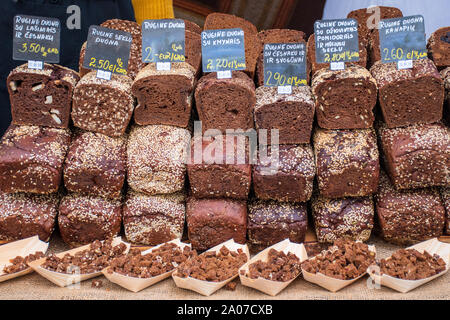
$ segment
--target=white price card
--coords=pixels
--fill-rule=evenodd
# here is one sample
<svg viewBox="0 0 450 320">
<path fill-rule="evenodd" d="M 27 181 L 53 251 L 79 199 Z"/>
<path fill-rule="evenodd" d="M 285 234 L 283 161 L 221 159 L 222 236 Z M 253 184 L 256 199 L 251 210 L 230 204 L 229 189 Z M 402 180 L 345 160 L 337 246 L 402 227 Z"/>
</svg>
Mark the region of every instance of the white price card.
<svg viewBox="0 0 450 320">
<path fill-rule="evenodd" d="M 330 70 L 336 71 L 337 70 L 344 70 L 345 68 L 345 63 L 343 62 L 331 62 L 330 65 Z"/>
<path fill-rule="evenodd" d="M 217 74 L 217 79 L 227 79 L 232 78 L 232 75 L 231 70 L 227 70 L 223 71 L 218 71 Z"/>
<path fill-rule="evenodd" d="M 107 80 L 111 80 L 111 75 L 112 73 L 107 71 L 99 70 L 97 70 L 97 75 L 96 73 L 97 78 Z"/>
<path fill-rule="evenodd" d="M 171 63 L 169 62 L 157 62 L 156 65 L 156 69 L 159 71 L 170 71 L 171 69 Z"/>
<path fill-rule="evenodd" d="M 292 94 L 292 86 L 279 86 L 277 87 L 278 89 L 278 94 Z"/>
<path fill-rule="evenodd" d="M 401 60 L 397 62 L 397 64 L 398 70 L 407 69 L 412 69 L 413 67 L 413 60 Z"/>
<path fill-rule="evenodd" d="M 43 69 L 43 61 L 39 61 L 29 60 L 28 63 L 28 68 L 31 69 L 41 69 L 39 70 Z"/>
</svg>

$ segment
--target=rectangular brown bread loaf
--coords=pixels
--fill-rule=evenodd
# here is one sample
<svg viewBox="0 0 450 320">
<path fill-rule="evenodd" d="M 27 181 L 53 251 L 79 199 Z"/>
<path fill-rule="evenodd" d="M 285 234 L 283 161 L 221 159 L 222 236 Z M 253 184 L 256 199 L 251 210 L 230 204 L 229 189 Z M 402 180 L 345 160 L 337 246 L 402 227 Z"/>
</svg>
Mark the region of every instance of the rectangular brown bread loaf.
<svg viewBox="0 0 450 320">
<path fill-rule="evenodd" d="M 315 37 L 313 33 L 308 39 L 307 44 L 307 56 L 308 70 L 311 70 L 311 76 L 314 77 L 315 73 L 321 69 L 329 69 L 329 63 L 320 63 L 316 62 L 316 58 Z M 367 64 L 367 51 L 364 42 L 359 41 L 359 61 L 353 62 L 345 62 L 346 67 L 353 65 L 358 65 L 365 68 Z"/>
<path fill-rule="evenodd" d="M 192 21 L 184 19 L 185 25 L 185 30 L 188 31 L 196 33 L 200 35 L 202 31 L 202 29 L 199 25 Z"/>
<path fill-rule="evenodd" d="M 390 129 L 382 125 L 378 131 L 380 142 L 380 147 L 382 151 L 384 160 L 384 165 L 394 186 L 398 189 L 404 189 L 421 188 L 435 186 L 446 186 L 450 185 L 450 129 L 442 124 L 421 125 L 416 125 L 407 127 Z"/>
<path fill-rule="evenodd" d="M 307 218 L 307 207 L 305 203 L 295 203 L 272 201 L 252 200 L 248 206 L 248 237 L 250 244 L 256 248 L 261 249 L 275 244 L 285 239 L 288 239 L 293 242 L 298 243 L 304 242 L 306 232 L 308 223 Z"/>
<path fill-rule="evenodd" d="M 201 199 L 189 198 L 186 205 L 186 218 L 188 229 L 188 237 L 191 243 L 193 249 L 200 250 L 206 250 L 219 244 L 231 239 L 243 245 L 246 241 L 247 219 L 247 205 L 245 201 L 226 199 Z"/>
<path fill-rule="evenodd" d="M 105 240 L 115 237 L 120 232 L 122 216 L 122 205 L 120 199 L 109 199 L 87 195 L 83 195 L 72 193 L 61 199 L 59 207 L 58 223 L 61 236 L 65 243 L 73 247 L 81 246 L 92 242 L 96 240 Z"/>
<path fill-rule="evenodd" d="M 134 105 L 134 101 L 131 92 L 132 79 L 127 76 L 112 75 L 110 81 L 97 78 L 96 71 L 92 71 L 83 77 L 78 83 L 74 91 L 72 112 L 71 116 L 75 126 L 88 131 L 98 132 L 109 136 L 116 137 L 124 134 L 133 113 Z"/>
<path fill-rule="evenodd" d="M 378 184 L 380 166 L 379 165 L 379 156 L 375 131 L 372 129 L 348 130 L 331 130 L 317 129 L 314 135 L 314 150 L 316 162 L 316 171 L 319 191 L 322 196 L 330 198 L 353 197 L 367 196 L 376 192 Z"/>
<path fill-rule="evenodd" d="M 110 19 L 100 24 L 100 26 L 121 31 L 129 32 L 132 37 L 132 41 L 130 51 L 130 55 L 128 64 L 127 75 L 132 79 L 134 79 L 138 73 L 145 65 L 142 61 L 142 39 L 141 26 L 137 23 L 133 21 L 122 20 L 118 19 Z M 79 67 L 80 76 L 82 77 L 91 71 L 82 67 L 84 59 L 86 47 L 86 41 L 82 47 L 80 52 Z"/>
<path fill-rule="evenodd" d="M 444 118 L 447 124 L 450 124 L 450 67 L 447 68 L 441 71 L 441 75 L 444 82 L 445 91 L 444 110 L 443 115 L 444 113 Z"/>
<path fill-rule="evenodd" d="M 187 151 L 190 141 L 190 133 L 188 130 L 172 126 L 156 125 L 150 125 L 148 126 L 134 126 L 131 130 L 129 137 L 127 149 L 127 170 L 128 174 L 127 179 L 129 185 L 133 190 L 151 195 L 173 193 L 182 190 L 185 184 L 186 164 Z"/>
<path fill-rule="evenodd" d="M 430 57 L 438 68 L 444 68 L 450 66 L 450 26 L 448 27 L 444 27 L 439 29 L 432 33 L 428 41 L 427 47 Z"/>
<path fill-rule="evenodd" d="M 134 119 L 136 123 L 140 125 L 159 124 L 187 127 L 189 123 L 193 103 L 192 98 L 194 89 L 195 75 L 195 69 L 187 63 L 173 63 L 171 69 L 167 71 L 158 71 L 155 63 L 148 65 L 140 71 L 132 85 L 132 95 L 137 98 L 138 103 L 134 111 Z"/>
<path fill-rule="evenodd" d="M 63 164 L 70 142 L 70 131 L 66 129 L 32 126 L 21 126 L 11 125 L 7 130 L 0 142 L 0 191 L 9 193 L 24 192 L 43 194 L 53 193 L 58 191 L 61 181 L 63 168 Z"/>
<path fill-rule="evenodd" d="M 345 238 L 355 241 L 367 241 L 370 237 L 373 226 L 374 218 L 374 204 L 371 196 L 367 197 L 332 199 L 326 198 L 319 195 L 315 195 L 311 203 L 312 211 L 317 238 L 320 243 L 334 243 L 335 240 Z"/>
<path fill-rule="evenodd" d="M 443 81 L 433 62 L 426 58 L 425 59 L 415 60 L 412 69 L 397 70 L 397 63 L 385 63 L 377 62 L 370 70 L 378 85 L 378 92 L 379 102 L 384 120 L 390 128 L 410 125 L 420 123 L 431 123 L 436 122 L 442 119 L 442 114 L 444 94 L 444 90 Z"/>
<path fill-rule="evenodd" d="M 441 190 L 441 194 L 444 206 L 446 213 L 446 220 L 444 228 L 444 233 L 448 235 L 450 235 L 450 188 L 442 188 Z"/>
<path fill-rule="evenodd" d="M 367 46 L 369 42 L 370 35 L 373 30 L 377 30 L 369 27 L 375 26 L 376 20 L 375 12 L 379 9 L 380 15 L 379 20 L 394 18 L 398 17 L 402 17 L 403 15 L 400 9 L 393 7 L 379 6 L 371 7 L 369 13 L 367 8 L 363 8 L 351 11 L 347 16 L 347 18 L 353 18 L 357 20 L 358 24 L 358 29 L 359 39 Z"/>
<path fill-rule="evenodd" d="M 267 144 L 270 144 L 271 138 L 270 132 L 273 128 L 279 130 L 279 144 L 295 144 L 310 143 L 312 127 L 314 119 L 315 108 L 310 86 L 296 87 L 292 87 L 292 94 L 288 95 L 284 94 L 278 94 L 277 87 L 265 87 L 263 86 L 256 89 L 256 104 L 254 112 L 255 126 L 258 130 L 263 129 L 267 129 Z"/>
<path fill-rule="evenodd" d="M 79 79 L 79 74 L 70 69 L 54 64 L 49 64 L 45 63 L 42 70 L 32 69 L 28 69 L 28 65 L 24 64 L 15 68 L 8 76 L 7 81 L 11 105 L 12 119 L 13 123 L 19 125 L 36 125 L 60 128 L 68 128 L 72 103 L 72 96 L 74 88 Z"/>
<path fill-rule="evenodd" d="M 265 44 L 276 43 L 304 43 L 306 47 L 305 33 L 301 31 L 288 29 L 271 29 L 267 30 L 264 30 L 258 33 L 257 35 L 261 44 L 261 51 L 258 57 L 256 68 L 256 80 L 257 86 L 264 86 L 264 59 L 263 61 L 264 46 Z M 308 78 L 307 80 L 309 84 L 309 75 L 310 73 L 308 69 L 307 74 Z"/>
<path fill-rule="evenodd" d="M 55 225 L 59 200 L 59 194 L 45 195 L 37 195 L 21 193 L 9 194 L 0 192 L 0 241 L 14 241 L 38 235 L 40 240 L 47 242 L 49 240 Z"/>
<path fill-rule="evenodd" d="M 255 194 L 257 198 L 265 200 L 274 200 L 292 202 L 305 202 L 309 200 L 312 194 L 315 171 L 313 150 L 308 143 L 303 145 L 279 145 L 278 158 L 275 150 L 272 154 L 272 147 L 268 146 L 267 156 L 262 156 L 266 154 L 264 147 L 260 147 L 259 154 L 258 163 L 253 166 L 252 175 Z M 272 157 L 276 159 L 272 162 Z"/>
<path fill-rule="evenodd" d="M 239 28 L 244 31 L 245 52 L 246 64 L 245 72 L 253 79 L 255 72 L 257 60 L 261 50 L 261 43 L 257 35 L 258 32 L 256 27 L 250 22 L 242 18 L 233 15 L 221 13 L 211 13 L 206 18 L 204 26 L 204 30 L 228 29 Z"/>
<path fill-rule="evenodd" d="M 246 139 L 245 137 L 239 138 L 232 136 L 218 136 L 213 139 L 203 138 L 201 136 L 192 138 L 191 147 L 191 161 L 187 164 L 187 169 L 191 191 L 193 196 L 197 198 L 229 198 L 246 200 L 250 191 L 251 181 L 251 166 L 249 161 L 247 141 L 243 141 L 242 149 L 239 143 L 238 139 Z"/>
<path fill-rule="evenodd" d="M 195 69 L 195 73 L 196 77 L 200 75 L 202 59 L 201 50 L 201 35 L 197 33 L 189 31 L 190 30 L 185 30 L 185 62 L 191 65 Z"/>
<path fill-rule="evenodd" d="M 116 138 L 97 133 L 78 130 L 74 136 L 68 152 L 64 167 L 64 184 L 68 191 L 97 196 L 101 196 L 109 198 L 120 198 L 122 189 L 125 179 L 127 167 L 126 166 L 126 150 L 127 136 L 122 136 Z"/>
<path fill-rule="evenodd" d="M 376 208 L 381 234 L 386 241 L 406 245 L 422 241 L 442 235 L 444 227 L 445 211 L 438 190 L 434 189 L 422 189 L 397 191 L 391 184 L 386 174 L 382 173 L 380 179 L 380 184 L 378 192 L 376 196 Z"/>
<path fill-rule="evenodd" d="M 127 240 L 135 244 L 152 245 L 156 245 L 176 239 L 180 239 L 183 233 L 185 218 L 185 196 L 183 193 L 149 196 L 129 190 L 123 209 L 123 221 L 125 233 Z"/>
<path fill-rule="evenodd" d="M 345 70 L 334 71 L 326 69 L 319 70 L 314 76 L 312 80 L 312 91 L 315 98 L 317 121 L 319 126 L 326 129 L 354 129 L 371 128 L 375 119 L 373 111 L 377 101 L 377 85 L 375 80 L 367 69 L 356 65 L 347 67 Z"/>
<path fill-rule="evenodd" d="M 255 95 L 255 86 L 252 80 L 243 72 L 236 71 L 232 73 L 232 78 L 228 79 L 217 79 L 217 73 L 211 73 L 201 78 L 195 90 L 195 100 L 199 118 L 202 123 L 203 134 L 209 129 L 215 129 L 224 131 L 227 129 L 239 129 L 246 130 L 254 127 L 253 117 L 253 113 L 256 100 Z"/>
</svg>

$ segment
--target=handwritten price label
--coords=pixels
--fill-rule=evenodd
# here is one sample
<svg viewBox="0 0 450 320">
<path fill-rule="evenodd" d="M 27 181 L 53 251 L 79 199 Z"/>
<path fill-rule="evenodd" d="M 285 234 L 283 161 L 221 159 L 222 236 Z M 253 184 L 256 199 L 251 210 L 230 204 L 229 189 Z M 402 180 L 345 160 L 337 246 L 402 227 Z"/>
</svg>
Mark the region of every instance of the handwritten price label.
<svg viewBox="0 0 450 320">
<path fill-rule="evenodd" d="M 121 75 L 126 75 L 127 73 L 132 37 L 130 33 L 98 26 L 91 26 L 89 30 L 86 51 L 83 63 L 83 67 L 90 69 L 105 71 Z"/>
<path fill-rule="evenodd" d="M 202 31 L 202 64 L 204 72 L 210 72 L 242 70 L 246 70 L 244 39 L 244 31 L 237 28 L 235 29 L 208 30 Z"/>
<path fill-rule="evenodd" d="M 417 60 L 427 57 L 426 38 L 425 34 L 424 17 L 420 15 L 381 20 L 379 24 L 380 46 L 381 59 L 383 63 L 388 63 L 409 60 Z M 403 63 L 400 63 L 401 68 L 406 68 Z"/>
<path fill-rule="evenodd" d="M 38 61 L 53 63 L 58 63 L 60 58 L 60 21 L 55 18 L 40 17 L 23 15 L 16 15 L 14 18 L 13 60 Z"/>
<path fill-rule="evenodd" d="M 264 86 L 302 86 L 307 85 L 306 66 L 306 52 L 305 43 L 272 43 L 264 45 L 264 54 L 263 58 L 264 66 Z"/>
<path fill-rule="evenodd" d="M 319 63 L 348 62 L 360 61 L 359 49 L 358 30 L 358 25 L 356 19 L 338 19 L 336 20 L 322 20 L 316 21 L 314 25 L 315 35 L 316 57 L 316 62 Z"/>
<path fill-rule="evenodd" d="M 185 62 L 185 22 L 181 19 L 159 19 L 157 20 L 145 20 L 142 25 L 142 59 L 144 63 L 173 62 Z"/>
</svg>

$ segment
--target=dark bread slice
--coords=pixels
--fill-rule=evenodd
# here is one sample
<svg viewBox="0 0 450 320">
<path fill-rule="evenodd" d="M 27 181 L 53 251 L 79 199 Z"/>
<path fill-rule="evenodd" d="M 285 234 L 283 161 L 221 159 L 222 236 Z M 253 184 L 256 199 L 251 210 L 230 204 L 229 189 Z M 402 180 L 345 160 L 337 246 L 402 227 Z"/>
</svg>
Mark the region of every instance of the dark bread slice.
<svg viewBox="0 0 450 320">
<path fill-rule="evenodd" d="M 450 66 L 450 27 L 443 27 L 433 32 L 428 41 L 427 46 L 430 57 L 434 62 L 439 69 L 444 68 Z"/>
<path fill-rule="evenodd" d="M 413 69 L 398 70 L 396 63 L 386 63 L 377 62 L 370 70 L 378 85 L 378 98 L 384 120 L 389 128 L 425 123 L 433 123 L 442 120 L 444 96 L 445 91 L 443 81 L 433 62 L 427 58 L 413 61 Z"/>
<path fill-rule="evenodd" d="M 7 79 L 9 95 L 11 104 L 12 122 L 17 125 L 35 125 L 59 128 L 68 128 L 69 124 L 73 91 L 79 79 L 78 73 L 70 69 L 54 64 L 49 64 L 45 63 L 42 70 L 33 69 L 29 69 L 26 63 L 12 70 Z"/>
</svg>

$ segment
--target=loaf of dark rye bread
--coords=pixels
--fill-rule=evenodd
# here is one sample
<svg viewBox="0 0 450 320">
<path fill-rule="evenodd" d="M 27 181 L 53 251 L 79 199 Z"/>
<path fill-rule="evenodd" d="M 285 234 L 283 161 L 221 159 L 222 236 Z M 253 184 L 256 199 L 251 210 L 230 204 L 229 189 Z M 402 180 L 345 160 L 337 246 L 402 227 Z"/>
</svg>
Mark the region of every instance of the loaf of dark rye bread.
<svg viewBox="0 0 450 320">
<path fill-rule="evenodd" d="M 370 70 L 378 85 L 378 98 L 384 120 L 390 128 L 422 123 L 433 123 L 442 119 L 444 94 L 444 88 L 443 81 L 433 62 L 427 58 L 413 61 L 413 69 L 408 69 L 398 70 L 396 63 L 383 63 L 379 62 L 375 63 Z"/>
<path fill-rule="evenodd" d="M 13 69 L 8 76 L 7 80 L 11 106 L 12 122 L 17 125 L 35 125 L 59 128 L 68 128 L 69 124 L 73 91 L 79 79 L 78 73 L 70 69 L 54 64 L 49 64 L 45 63 L 42 70 L 36 69 L 28 69 L 28 65 L 24 64 Z"/>
<path fill-rule="evenodd" d="M 115 137 L 111 137 L 98 133 L 79 130 L 75 133 L 66 158 L 64 168 L 64 185 L 69 191 L 79 193 L 110 198 L 120 198 L 126 175 L 126 150 L 127 136 Z"/>
<path fill-rule="evenodd" d="M 285 239 L 289 240 L 296 243 L 304 243 L 305 237 L 308 224 L 307 209 L 306 203 L 298 203 L 280 202 L 271 200 L 265 201 L 256 199 L 249 202 L 248 207 L 248 235 L 249 243 L 259 249 L 273 245 Z"/>
<path fill-rule="evenodd" d="M 391 184 L 387 175 L 383 172 L 380 177 L 380 184 L 378 192 L 376 196 L 376 210 L 382 237 L 387 241 L 403 245 L 411 244 L 422 241 L 442 235 L 444 227 L 445 211 L 438 189 L 422 189 L 397 191 Z"/>
<path fill-rule="evenodd" d="M 70 142 L 71 134 L 68 129 L 61 129 L 45 127 L 31 126 L 21 126 L 11 125 L 7 130 L 0 142 L 0 191 L 9 193 L 24 192 L 43 194 L 53 193 L 58 191 L 61 181 L 63 168 L 63 164 Z"/>
<path fill-rule="evenodd" d="M 317 63 L 316 58 L 315 35 L 313 34 L 308 38 L 307 45 L 307 57 L 308 69 L 306 70 L 311 70 L 311 77 L 314 77 L 316 72 L 322 69 L 329 69 L 329 63 Z M 365 68 L 367 64 L 367 52 L 366 47 L 364 43 L 360 41 L 359 44 L 359 61 L 351 62 L 345 62 L 346 67 L 353 65 L 358 65 Z"/>
<path fill-rule="evenodd" d="M 450 66 L 450 26 L 448 27 L 444 27 L 439 29 L 432 33 L 428 41 L 427 46 L 430 57 L 434 62 L 438 69 L 445 68 Z"/>
<path fill-rule="evenodd" d="M 245 72 L 253 79 L 255 72 L 257 60 L 261 50 L 261 43 L 257 35 L 257 28 L 250 22 L 240 17 L 228 14 L 215 12 L 208 15 L 205 20 L 204 29 L 205 30 L 227 29 L 238 28 L 242 29 L 244 33 L 246 67 Z"/>
<path fill-rule="evenodd" d="M 440 123 L 436 124 L 420 125 L 415 125 L 406 127 L 389 129 L 384 125 L 380 125 L 378 132 L 380 143 L 380 147 L 383 155 L 384 165 L 395 188 L 400 189 L 407 189 L 422 188 L 434 186 L 450 186 L 450 128 Z"/>
<path fill-rule="evenodd" d="M 312 149 L 308 143 L 301 145 L 280 145 L 278 150 L 275 146 L 268 146 L 268 148 L 260 147 L 258 160 L 257 164 L 253 166 L 252 173 L 254 191 L 257 198 L 265 200 L 272 200 L 292 202 L 305 202 L 309 200 L 312 194 L 315 172 L 314 157 Z"/>
<path fill-rule="evenodd" d="M 371 128 L 375 119 L 373 111 L 377 101 L 377 85 L 375 80 L 367 69 L 356 65 L 352 65 L 343 70 L 334 71 L 326 69 L 322 69 L 316 72 L 312 80 L 312 92 L 315 99 L 317 119 L 318 124 L 321 128 L 330 129 L 356 129 Z"/>
<path fill-rule="evenodd" d="M 195 74 L 197 78 L 200 75 L 202 59 L 201 48 L 201 35 L 197 33 L 186 30 L 185 33 L 185 62 L 191 65 L 195 70 Z"/>
<path fill-rule="evenodd" d="M 319 195 L 315 195 L 312 200 L 311 205 L 315 228 L 318 241 L 322 243 L 334 243 L 335 240 L 345 238 L 355 241 L 367 241 L 370 237 L 374 221 L 374 204 L 371 196 L 366 197 L 362 197 L 334 199 L 330 199 Z"/>
<path fill-rule="evenodd" d="M 263 86 L 256 89 L 256 104 L 254 112 L 255 126 L 257 130 L 264 129 L 268 130 L 267 135 L 267 142 L 261 141 L 259 142 L 270 144 L 271 140 L 271 130 L 276 128 L 279 132 L 279 144 L 297 144 L 310 143 L 312 127 L 314 119 L 315 107 L 310 87 L 306 86 L 292 88 L 292 94 L 278 94 L 277 87 L 267 87 Z"/>
<path fill-rule="evenodd" d="M 446 67 L 448 68 L 442 70 L 441 73 L 442 78 L 444 82 L 445 92 L 444 106 L 444 110 L 443 112 L 444 118 L 447 124 L 450 124 L 450 67 Z"/>
<path fill-rule="evenodd" d="M 370 36 L 373 31 L 378 31 L 376 28 L 376 19 L 378 18 L 375 13 L 379 10 L 380 15 L 379 18 L 380 20 L 394 18 L 398 17 L 402 17 L 403 15 L 400 9 L 394 7 L 378 6 L 367 8 L 363 8 L 351 11 L 347 16 L 347 18 L 353 18 L 357 20 L 358 24 L 358 28 L 359 40 L 367 47 L 369 43 Z"/>
<path fill-rule="evenodd" d="M 188 229 L 188 237 L 194 250 L 206 250 L 219 244 L 231 239 L 242 244 L 246 243 L 247 220 L 247 205 L 246 201 L 226 199 L 201 199 L 189 198 L 186 205 L 186 218 Z"/>
<path fill-rule="evenodd" d="M 142 125 L 171 125 L 185 128 L 189 125 L 193 101 L 193 95 L 196 71 L 188 63 L 174 63 L 169 71 L 158 71 L 154 63 L 148 65 L 139 72 L 134 81 L 132 87 L 132 94 L 137 100 L 137 105 L 134 111 L 134 119 L 137 124 Z"/>
<path fill-rule="evenodd" d="M 40 240 L 48 242 L 55 227 L 58 205 L 60 198 L 58 194 L 44 195 L 37 195 L 22 193 L 15 193 L 13 194 L 0 192 L 0 241 L 14 241 L 38 235 Z"/>
<path fill-rule="evenodd" d="M 276 43 L 305 43 L 305 51 L 306 47 L 305 33 L 301 31 L 288 29 L 269 29 L 259 32 L 257 35 L 261 43 L 261 51 L 258 57 L 256 68 L 256 82 L 258 87 L 264 85 L 264 59 L 263 61 L 264 46 L 265 44 Z M 308 78 L 307 81 L 309 84 L 309 69 L 306 73 Z"/>
<path fill-rule="evenodd" d="M 183 189 L 185 185 L 187 151 L 190 143 L 190 132 L 185 129 L 171 126 L 159 125 L 150 125 L 148 126 L 133 126 L 129 135 L 127 150 L 127 178 L 128 184 L 133 190 L 151 195 L 158 194 L 164 194 L 177 192 Z"/>
<path fill-rule="evenodd" d="M 122 20 L 118 19 L 110 19 L 100 24 L 100 26 L 121 31 L 129 32 L 132 37 L 132 41 L 130 51 L 130 55 L 128 65 L 128 71 L 127 75 L 132 79 L 134 79 L 138 73 L 144 66 L 142 59 L 142 39 L 141 26 L 137 23 L 133 21 Z M 90 69 L 83 68 L 83 63 L 85 54 L 86 46 L 85 42 L 81 48 L 79 64 L 79 68 L 80 76 L 82 77 L 91 71 Z"/>
<path fill-rule="evenodd" d="M 125 233 L 127 240 L 135 244 L 152 245 L 156 245 L 176 239 L 181 239 L 184 227 L 186 206 L 184 193 L 177 193 L 162 195 L 156 195 L 152 196 L 139 193 L 129 190 L 123 208 L 123 221 Z"/>
<path fill-rule="evenodd" d="M 202 29 L 199 25 L 192 21 L 184 19 L 185 25 L 185 30 L 188 31 L 196 33 L 200 35 L 202 31 Z"/>
<path fill-rule="evenodd" d="M 251 166 L 249 161 L 248 146 L 247 141 L 243 141 L 241 149 L 239 139 L 246 139 L 243 135 L 241 138 L 233 136 L 218 136 L 213 138 L 193 137 L 191 144 L 191 160 L 187 167 L 187 169 L 192 196 L 199 198 L 229 198 L 246 200 L 250 191 L 251 181 Z"/>
<path fill-rule="evenodd" d="M 332 130 L 316 129 L 313 140 L 316 165 L 316 171 L 319 191 L 322 196 L 329 198 L 356 197 L 367 196 L 376 192 L 378 186 L 379 172 L 380 168 L 379 163 L 379 155 L 377 145 L 377 141 L 374 129 L 344 130 Z"/>
<path fill-rule="evenodd" d="M 62 197 L 59 207 L 58 223 L 61 236 L 64 242 L 72 247 L 76 247 L 88 244 L 96 240 L 105 240 L 115 237 L 120 232 L 122 217 L 122 205 L 120 199 L 109 199 L 87 195 L 83 195 L 72 193 Z"/>
<path fill-rule="evenodd" d="M 79 128 L 86 130 L 101 133 L 113 137 L 117 137 L 123 135 L 128 126 L 133 113 L 134 105 L 134 100 L 131 94 L 132 79 L 127 76 L 112 75 L 110 81 L 102 79 L 96 78 L 96 72 L 92 71 L 83 77 L 78 83 L 74 91 L 72 114 L 71 114 L 74 125 Z"/>
<path fill-rule="evenodd" d="M 211 73 L 202 77 L 199 81 L 195 90 L 195 101 L 200 121 L 202 121 L 202 127 L 203 133 L 209 129 L 216 129 L 225 132 L 226 129 L 239 129 L 246 130 L 254 127 L 253 117 L 253 113 L 256 100 L 255 95 L 255 86 L 252 80 L 244 73 L 239 71 L 232 72 L 232 78 L 226 79 L 217 79 L 217 73 Z"/>
<path fill-rule="evenodd" d="M 446 220 L 444 228 L 444 233 L 448 235 L 450 235 L 450 188 L 448 187 L 446 188 L 441 188 L 441 195 L 446 213 Z"/>
</svg>

